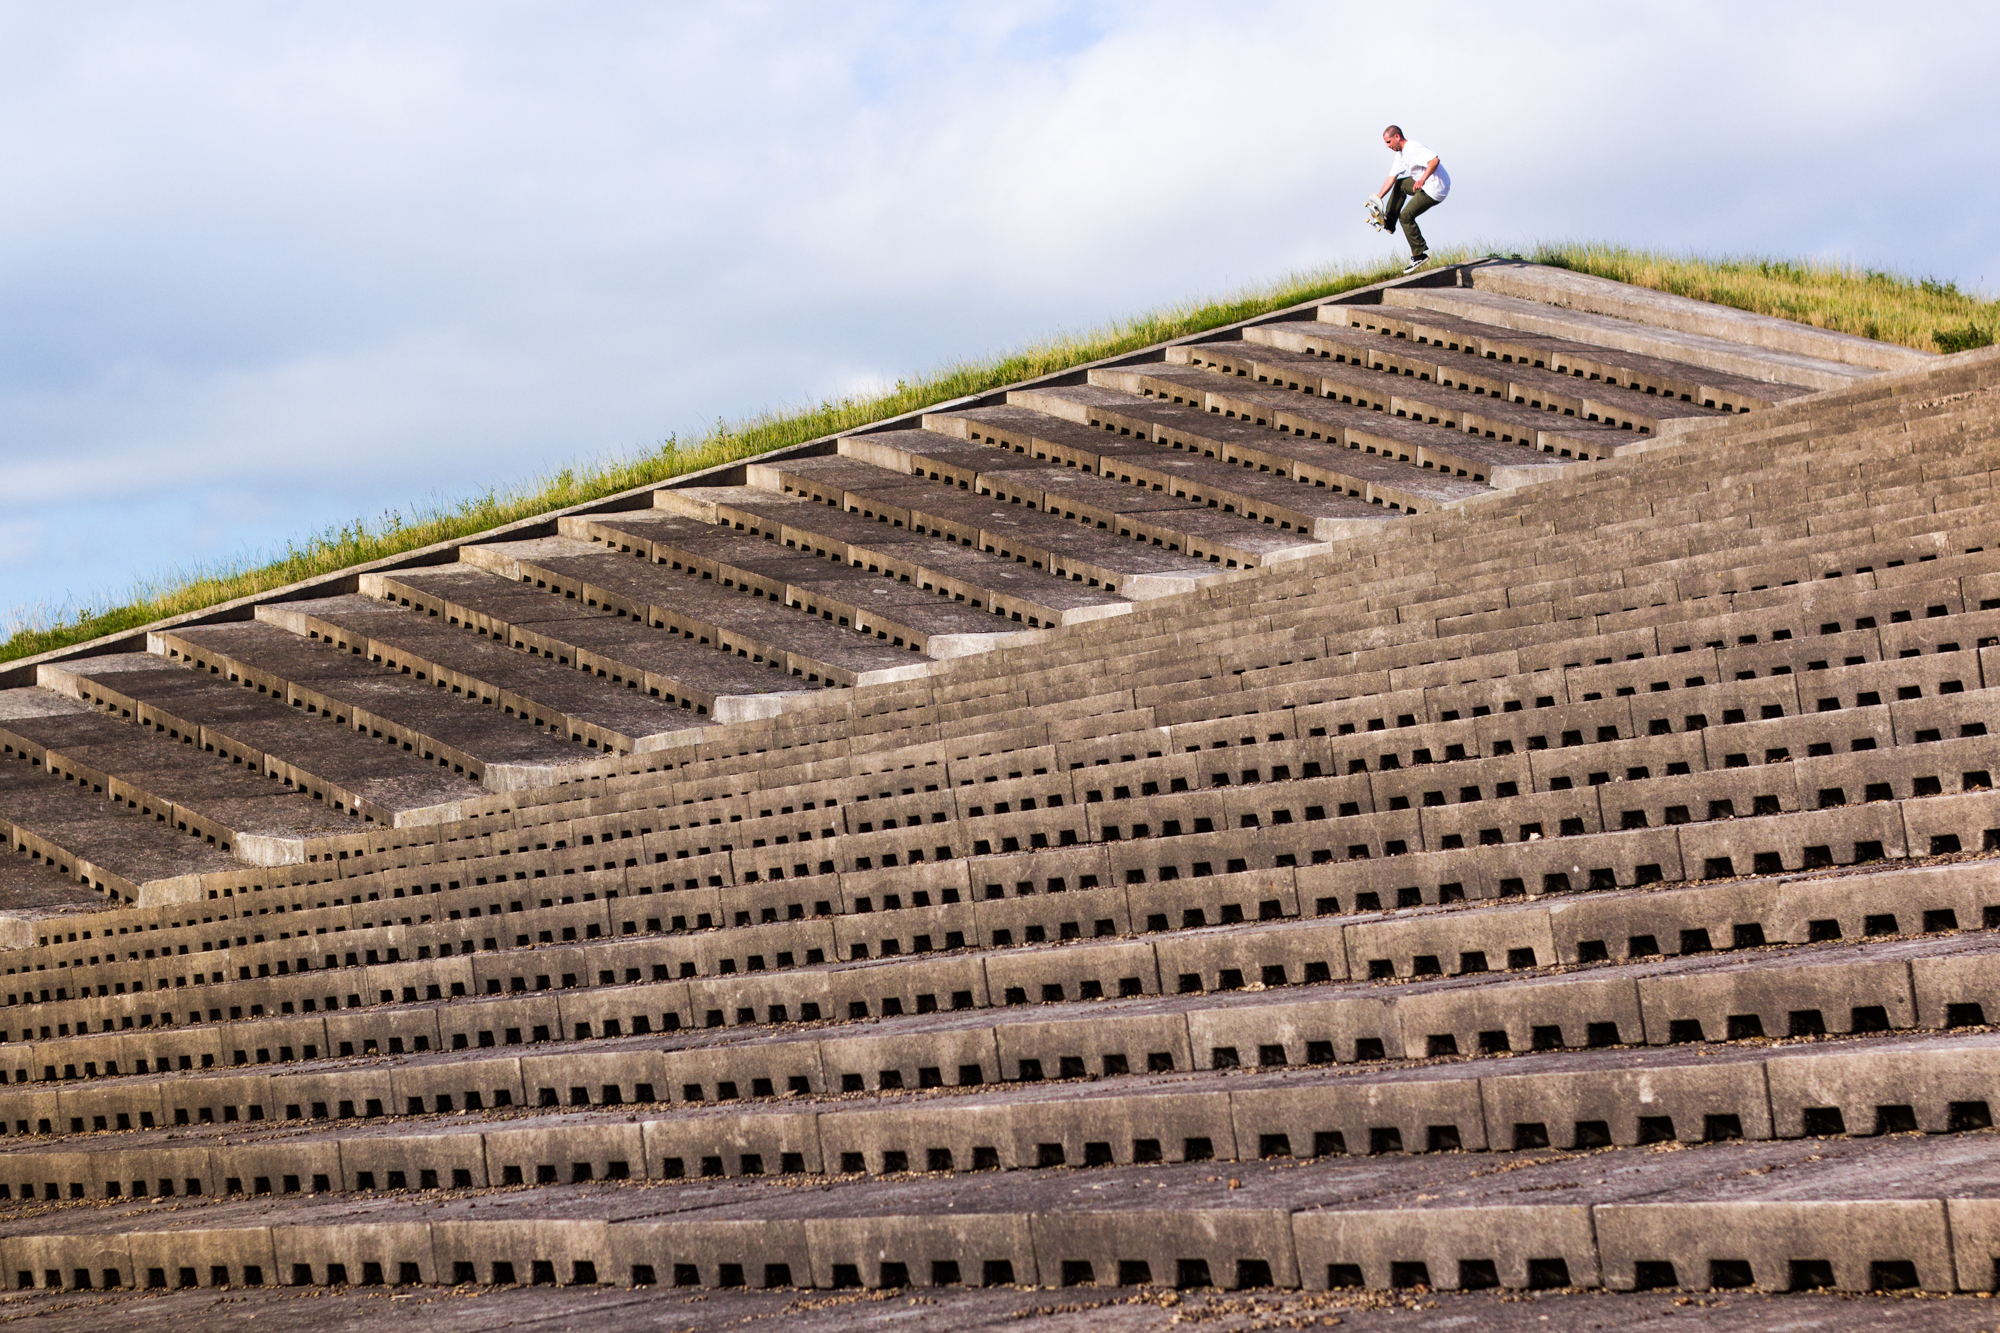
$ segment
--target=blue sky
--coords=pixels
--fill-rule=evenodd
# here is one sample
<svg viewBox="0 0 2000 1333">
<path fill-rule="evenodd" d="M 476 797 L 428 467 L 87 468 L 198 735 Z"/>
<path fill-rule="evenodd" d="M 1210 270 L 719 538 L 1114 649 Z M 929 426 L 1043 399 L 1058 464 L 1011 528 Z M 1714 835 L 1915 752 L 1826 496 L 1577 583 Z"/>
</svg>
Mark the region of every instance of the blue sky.
<svg viewBox="0 0 2000 1333">
<path fill-rule="evenodd" d="M 1358 201 L 1384 174 L 1379 127 L 1396 119 L 1445 157 L 1455 193 L 1425 224 L 1437 244 L 1590 237 L 1646 246 L 1833 257 L 1993 290 L 2000 278 L 1989 60 L 2000 31 L 1994 9 L 1946 5 L 1917 24 L 1877 6 L 1175 4 L 508 4 L 0 4 L 0 620 L 120 596 L 143 578 L 265 552 L 329 524 L 478 491 L 758 411 L 856 389 L 1189 296 L 1217 294 L 1314 264 L 1381 257 L 1388 244 L 1361 223 Z"/>
</svg>

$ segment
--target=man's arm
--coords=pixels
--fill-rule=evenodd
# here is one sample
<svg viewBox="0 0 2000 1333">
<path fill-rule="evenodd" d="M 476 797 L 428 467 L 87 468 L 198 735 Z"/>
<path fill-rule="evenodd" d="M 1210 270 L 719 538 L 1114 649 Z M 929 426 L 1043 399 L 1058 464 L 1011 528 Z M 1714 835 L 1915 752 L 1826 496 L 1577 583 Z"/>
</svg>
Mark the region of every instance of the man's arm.
<svg viewBox="0 0 2000 1333">
<path fill-rule="evenodd" d="M 1440 167 L 1441 157 L 1432 157 L 1412 182 L 1412 191 L 1422 189 L 1429 178 Z"/>
<path fill-rule="evenodd" d="M 1384 181 L 1376 193 L 1376 198 L 1381 198 L 1385 196 L 1393 186 L 1397 176 L 1392 172 Z"/>
</svg>

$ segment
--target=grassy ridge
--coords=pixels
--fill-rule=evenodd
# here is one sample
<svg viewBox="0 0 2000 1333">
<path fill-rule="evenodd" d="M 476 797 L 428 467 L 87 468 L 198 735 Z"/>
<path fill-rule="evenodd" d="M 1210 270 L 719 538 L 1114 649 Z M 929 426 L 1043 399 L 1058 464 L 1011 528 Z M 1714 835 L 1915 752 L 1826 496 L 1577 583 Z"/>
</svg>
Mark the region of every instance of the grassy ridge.
<svg viewBox="0 0 2000 1333">
<path fill-rule="evenodd" d="M 1304 272 L 1215 300 L 1183 302 L 1081 334 L 1042 341 L 987 360 L 946 365 L 883 392 L 776 410 L 723 426 L 694 442 L 671 440 L 655 451 L 555 473 L 448 504 L 388 515 L 375 525 L 359 520 L 294 542 L 274 561 L 228 563 L 138 585 L 122 606 L 21 619 L 0 648 L 0 662 L 53 650 L 534 516 L 1088 362 L 1380 281 L 1400 271 L 1395 260 L 1372 266 L 1338 266 Z M 1763 259 L 1669 255 L 1587 243 L 1542 244 L 1520 257 L 1673 293 L 1928 350 L 1985 345 L 2000 326 L 2000 305 L 1960 292 L 1955 286 L 1838 266 Z M 1439 252 L 1441 262 L 1456 262 L 1468 254 Z"/>
<path fill-rule="evenodd" d="M 890 391 L 768 411 L 746 421 L 724 424 L 695 442 L 672 439 L 654 452 L 570 469 L 440 506 L 389 515 L 377 524 L 358 520 L 293 543 L 275 560 L 212 566 L 135 587 L 129 601 L 114 607 L 25 619 L 0 646 L 0 662 L 47 652 L 448 540 L 462 538 L 516 521 L 866 424 L 1383 280 L 1401 271 L 1398 262 L 1368 266 L 1336 266 L 1300 273 L 1218 299 L 1187 302 L 1124 319 L 1084 333 L 1059 336 L 985 360 L 951 364 L 898 384 Z"/>
<path fill-rule="evenodd" d="M 1905 277 L 1843 265 L 1749 257 L 1714 258 L 1636 251 L 1592 243 L 1544 244 L 1522 258 L 1735 308 L 1927 351 L 1953 352 L 1990 344 L 2000 328 L 2000 303 L 1959 291 L 1954 283 Z"/>
</svg>

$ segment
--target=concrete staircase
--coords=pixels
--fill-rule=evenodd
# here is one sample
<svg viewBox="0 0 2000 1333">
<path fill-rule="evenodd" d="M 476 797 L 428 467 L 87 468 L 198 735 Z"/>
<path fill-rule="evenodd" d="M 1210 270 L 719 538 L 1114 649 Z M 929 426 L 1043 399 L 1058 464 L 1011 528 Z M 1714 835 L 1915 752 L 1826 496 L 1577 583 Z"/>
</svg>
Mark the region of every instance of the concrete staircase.
<svg viewBox="0 0 2000 1333">
<path fill-rule="evenodd" d="M 554 535 L 484 544 L 220 623 L 159 628 L 143 653 L 72 654 L 0 697 L 0 906 L 0 1279 L 15 1290 L 485 1283 L 725 1288 L 968 1286 L 1992 1290 L 2000 1244 L 1999 1036 L 1999 686 L 2000 514 L 1988 514 L 2000 359 L 1940 358 L 1527 265 L 1491 262 L 1390 286 L 742 468 L 733 483 L 658 489 L 647 506 L 561 518 Z"/>
</svg>

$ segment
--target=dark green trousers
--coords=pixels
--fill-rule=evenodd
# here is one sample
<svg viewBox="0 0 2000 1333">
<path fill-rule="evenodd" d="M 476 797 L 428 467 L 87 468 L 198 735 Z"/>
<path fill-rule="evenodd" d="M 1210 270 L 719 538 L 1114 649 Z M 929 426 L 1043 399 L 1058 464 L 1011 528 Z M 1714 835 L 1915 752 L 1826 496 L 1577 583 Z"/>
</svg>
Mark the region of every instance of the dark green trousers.
<svg viewBox="0 0 2000 1333">
<path fill-rule="evenodd" d="M 1399 223 L 1410 246 L 1413 257 L 1428 255 L 1428 245 L 1417 223 L 1417 218 L 1440 202 L 1421 190 L 1414 189 L 1411 178 L 1397 179 L 1392 189 L 1390 199 L 1389 220 L 1392 227 Z"/>
</svg>

